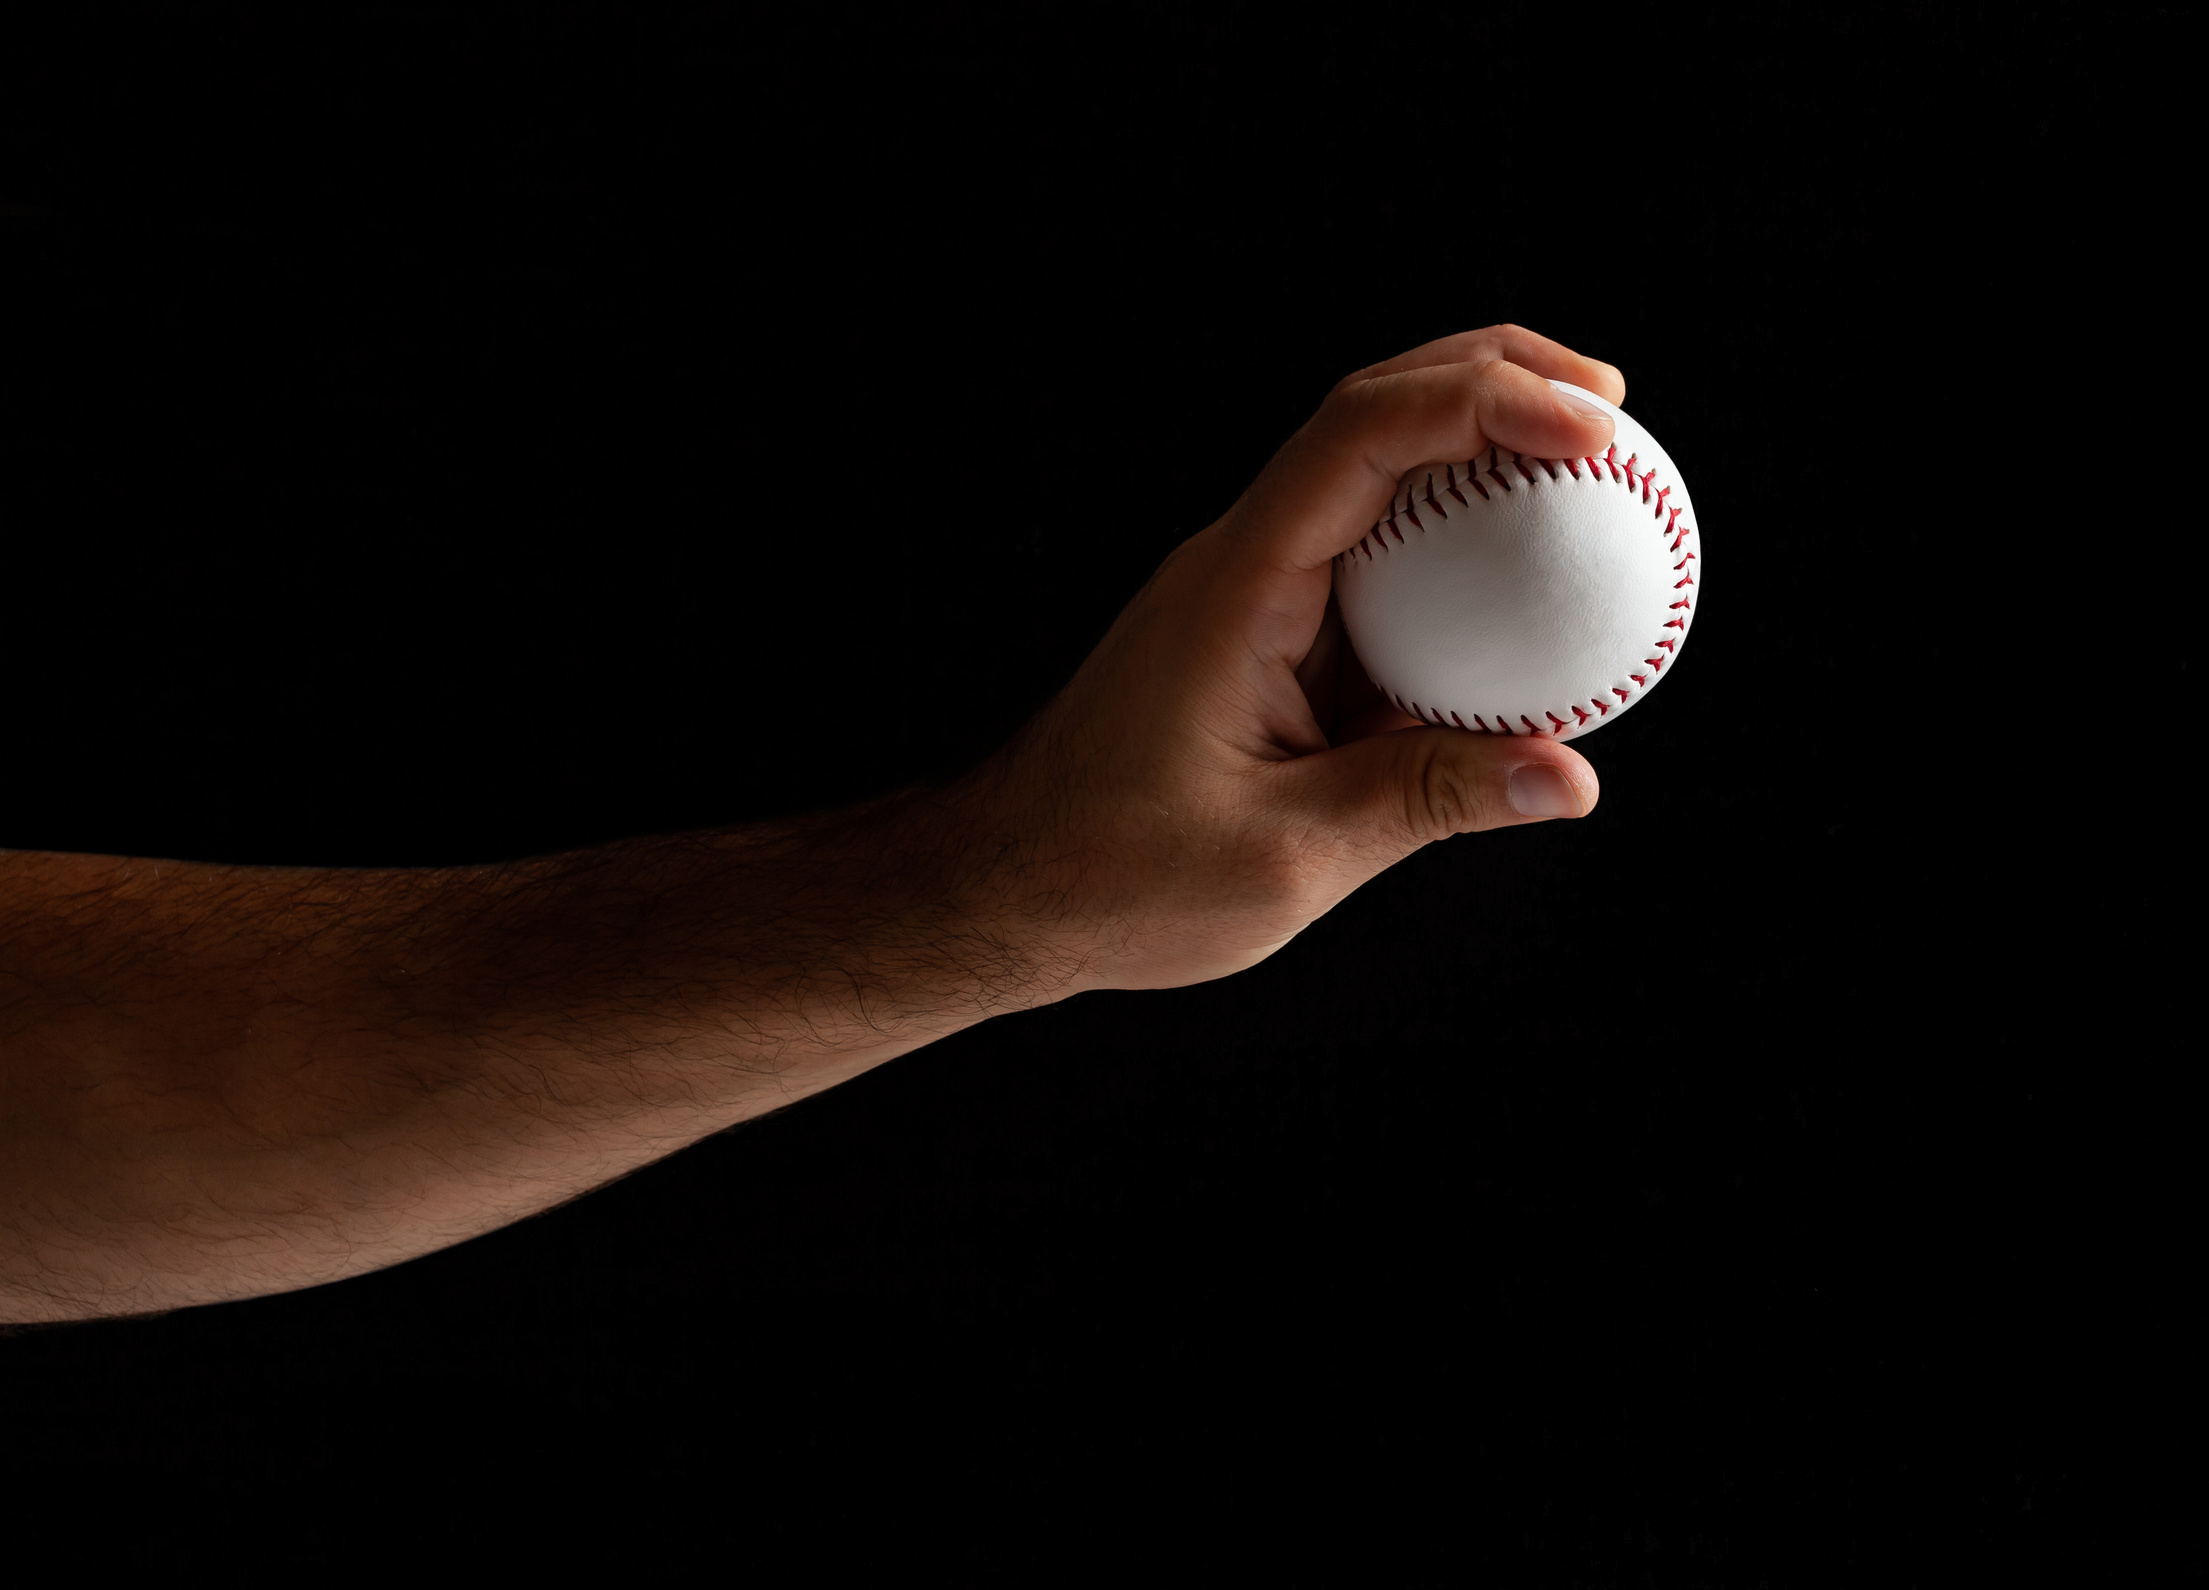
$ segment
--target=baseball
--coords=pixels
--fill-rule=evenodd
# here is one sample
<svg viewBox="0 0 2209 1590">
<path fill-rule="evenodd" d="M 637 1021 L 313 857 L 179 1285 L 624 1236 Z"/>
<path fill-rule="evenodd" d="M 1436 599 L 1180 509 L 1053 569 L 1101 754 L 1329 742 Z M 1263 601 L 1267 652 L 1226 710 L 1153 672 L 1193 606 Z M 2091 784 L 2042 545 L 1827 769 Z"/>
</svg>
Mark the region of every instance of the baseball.
<svg viewBox="0 0 2209 1590">
<path fill-rule="evenodd" d="M 1552 380 L 1552 386 L 1599 405 L 1615 422 L 1614 443 L 1602 458 L 1543 460 L 1492 449 L 1482 458 L 1415 468 L 1398 486 L 1388 514 L 1335 563 L 1336 590 L 1348 636 L 1373 682 L 1403 710 L 1427 722 L 1482 732 L 1573 738 L 1610 721 L 1645 697 L 1678 659 L 1696 608 L 1703 568 L 1696 517 L 1683 478 L 1653 437 L 1624 412 L 1581 388 Z"/>
</svg>

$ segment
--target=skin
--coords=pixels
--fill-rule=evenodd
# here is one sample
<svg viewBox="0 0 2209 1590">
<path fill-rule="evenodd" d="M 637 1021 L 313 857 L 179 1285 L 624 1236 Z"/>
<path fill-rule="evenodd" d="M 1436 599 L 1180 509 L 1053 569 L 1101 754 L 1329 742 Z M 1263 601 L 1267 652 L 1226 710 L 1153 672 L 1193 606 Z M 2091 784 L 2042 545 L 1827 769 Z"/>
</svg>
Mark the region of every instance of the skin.
<svg viewBox="0 0 2209 1590">
<path fill-rule="evenodd" d="M 1380 870 L 1445 837 L 1589 811 L 1596 775 L 1568 745 L 1420 726 L 1379 697 L 1350 653 L 1330 601 L 1330 558 L 1358 540 L 1409 468 L 1500 447 L 1549 458 L 1601 453 L 1611 422 L 1546 385 L 1547 375 L 1622 401 L 1619 372 L 1514 326 L 1436 341 L 1344 379 L 1226 515 L 1171 554 L 1057 699 L 996 756 L 956 784 L 796 821 L 636 841 L 513 864 L 433 870 L 269 869 L 51 853 L 0 853 L 0 1316 L 23 1323 L 151 1312 L 314 1285 L 405 1260 L 557 1205 L 727 1126 L 790 1103 L 980 1020 L 1100 988 L 1159 988 L 1222 977 L 1262 960 Z"/>
</svg>

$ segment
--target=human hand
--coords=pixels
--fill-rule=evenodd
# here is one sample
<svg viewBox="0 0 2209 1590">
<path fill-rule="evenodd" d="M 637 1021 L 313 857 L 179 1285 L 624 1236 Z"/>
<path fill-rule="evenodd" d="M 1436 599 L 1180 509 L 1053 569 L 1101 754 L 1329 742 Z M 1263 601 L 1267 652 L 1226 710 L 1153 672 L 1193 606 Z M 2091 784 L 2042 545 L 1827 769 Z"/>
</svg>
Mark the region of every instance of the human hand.
<svg viewBox="0 0 2209 1590">
<path fill-rule="evenodd" d="M 615 844 L 512 864 L 431 870 L 271 869 L 0 852 L 0 1150 L 21 1196 L 0 1217 L 0 1320 L 60 1319 L 179 1306 L 327 1281 L 411 1257 L 551 1206 L 745 1117 L 778 1107 L 986 1017 L 1091 988 L 1173 986 L 1220 976 L 1259 961 L 1384 867 L 1447 835 L 1586 812 L 1597 797 L 1593 770 L 1567 745 L 1415 725 L 1367 684 L 1330 610 L 1331 558 L 1365 533 L 1404 471 L 1500 446 L 1549 458 L 1600 453 L 1611 423 L 1554 392 L 1543 375 L 1621 398 L 1618 372 L 1512 327 L 1437 342 L 1343 381 L 1226 516 L 1170 556 L 1061 694 L 1001 753 L 949 790 L 895 795 L 859 811 Z"/>
<path fill-rule="evenodd" d="M 1042 965 L 1056 967 L 1055 991 L 1178 986 L 1226 975 L 1262 960 L 1368 879 L 1426 844 L 1452 835 L 1587 813 L 1599 797 L 1594 769 L 1566 744 L 1421 725 L 1379 695 L 1352 654 L 1331 598 L 1331 560 L 1371 528 L 1403 474 L 1420 464 L 1471 458 L 1492 445 L 1543 458 L 1599 455 L 1612 439 L 1610 419 L 1547 385 L 1549 376 L 1622 401 L 1621 373 L 1513 325 L 1444 338 L 1345 378 L 1223 518 L 1178 548 L 1130 604 L 1066 689 L 1002 752 L 954 790 L 945 806 L 974 864 L 976 908 Z"/>
</svg>

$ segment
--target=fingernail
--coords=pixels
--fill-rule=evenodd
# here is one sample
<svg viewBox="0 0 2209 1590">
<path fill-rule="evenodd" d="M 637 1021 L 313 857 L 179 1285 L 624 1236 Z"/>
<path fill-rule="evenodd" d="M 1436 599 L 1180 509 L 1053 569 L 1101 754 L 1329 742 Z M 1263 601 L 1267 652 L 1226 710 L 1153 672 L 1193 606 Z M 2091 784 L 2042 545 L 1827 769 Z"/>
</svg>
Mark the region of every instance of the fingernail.
<svg viewBox="0 0 2209 1590">
<path fill-rule="evenodd" d="M 1513 809 L 1522 816 L 1541 819 L 1582 816 L 1583 809 L 1577 793 L 1569 780 L 1553 767 L 1538 764 L 1520 767 L 1511 774 L 1508 784 L 1508 798 Z"/>
<path fill-rule="evenodd" d="M 1555 393 L 1561 401 L 1577 412 L 1587 416 L 1599 418 L 1610 418 L 1605 410 L 1595 403 L 1574 394 L 1559 390 Z"/>
</svg>

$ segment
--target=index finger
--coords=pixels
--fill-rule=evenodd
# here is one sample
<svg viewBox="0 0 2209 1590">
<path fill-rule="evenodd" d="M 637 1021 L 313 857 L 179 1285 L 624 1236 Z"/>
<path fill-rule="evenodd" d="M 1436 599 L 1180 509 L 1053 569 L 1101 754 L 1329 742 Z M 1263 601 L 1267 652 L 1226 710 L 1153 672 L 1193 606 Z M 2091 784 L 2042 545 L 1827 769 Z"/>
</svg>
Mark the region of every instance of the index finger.
<svg viewBox="0 0 2209 1590">
<path fill-rule="evenodd" d="M 1622 405 L 1626 389 L 1623 374 L 1613 365 L 1580 354 L 1562 344 L 1512 323 L 1461 333 L 1426 343 L 1384 362 L 1356 371 L 1338 384 L 1336 391 L 1378 377 L 1446 364 L 1473 363 L 1500 359 L 1548 378 L 1564 381 L 1593 392 L 1615 405 Z"/>
<path fill-rule="evenodd" d="M 1613 437 L 1612 421 L 1592 404 L 1555 390 L 1542 376 L 1499 358 L 1475 364 L 1445 363 L 1380 375 L 1335 389 L 1315 416 L 1278 453 L 1221 527 L 1274 571 L 1297 573 L 1321 568 L 1369 531 L 1405 473 L 1420 464 L 1473 459 L 1493 445 L 1543 459 L 1599 455 Z"/>
</svg>

